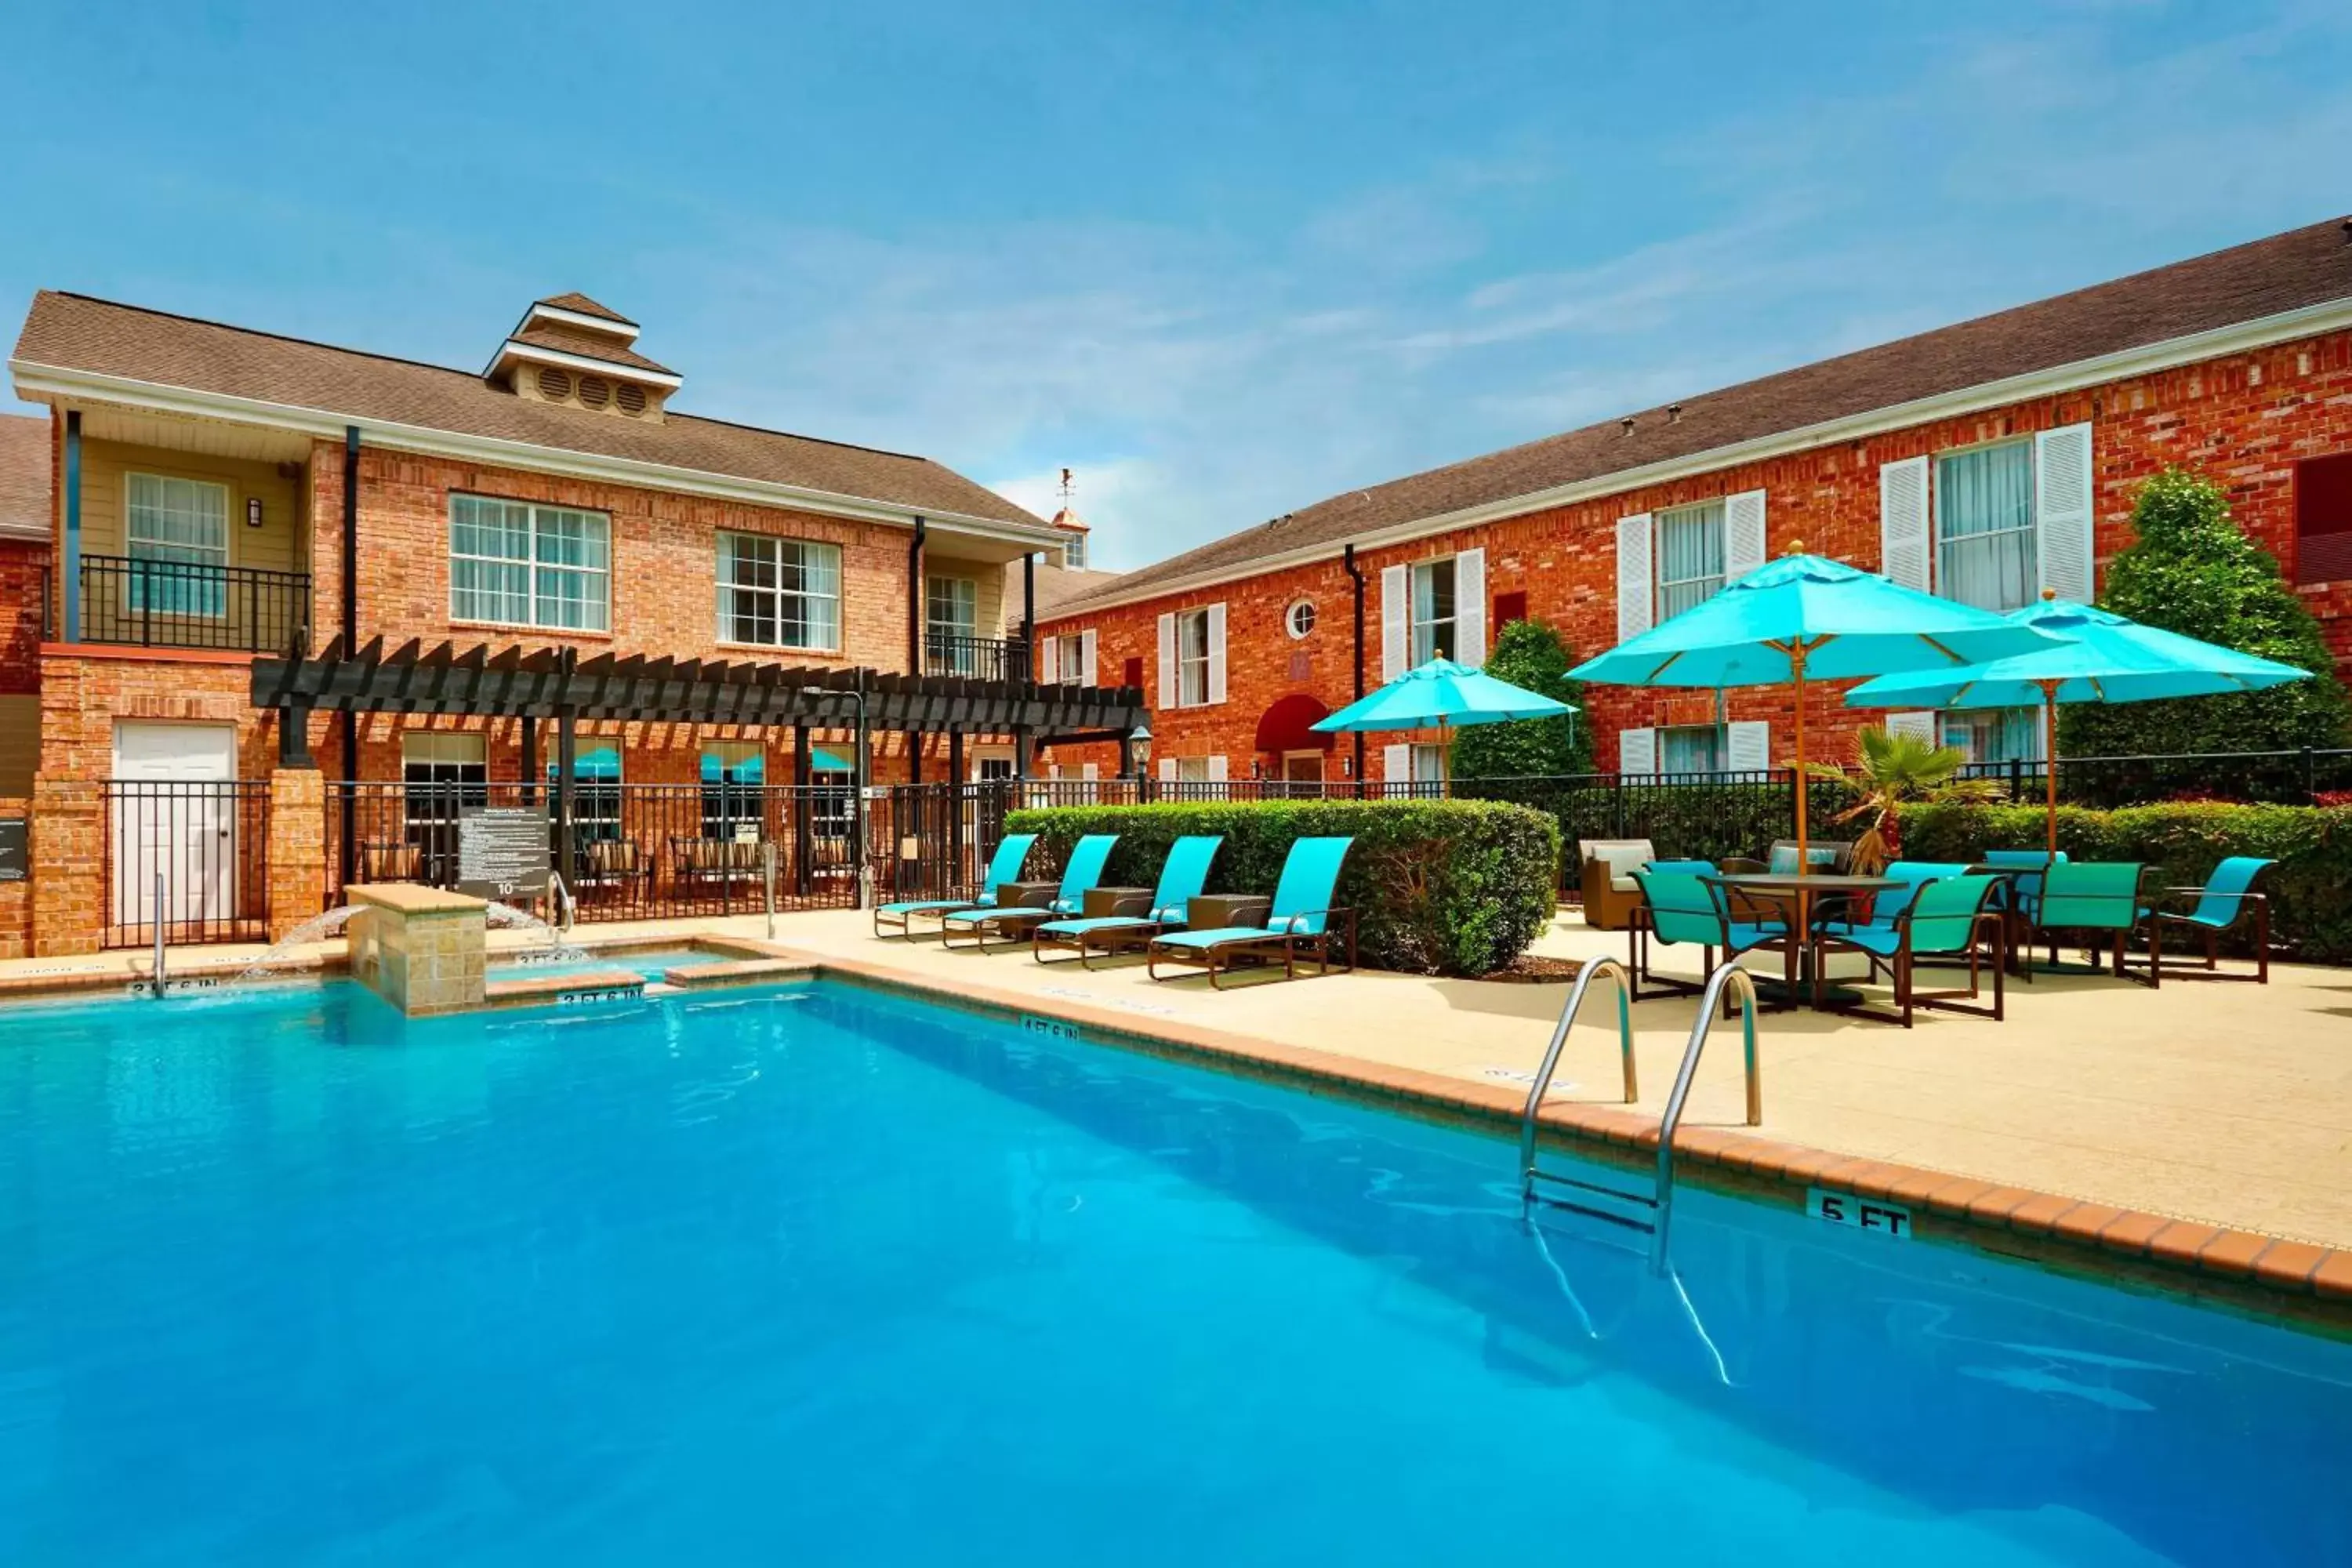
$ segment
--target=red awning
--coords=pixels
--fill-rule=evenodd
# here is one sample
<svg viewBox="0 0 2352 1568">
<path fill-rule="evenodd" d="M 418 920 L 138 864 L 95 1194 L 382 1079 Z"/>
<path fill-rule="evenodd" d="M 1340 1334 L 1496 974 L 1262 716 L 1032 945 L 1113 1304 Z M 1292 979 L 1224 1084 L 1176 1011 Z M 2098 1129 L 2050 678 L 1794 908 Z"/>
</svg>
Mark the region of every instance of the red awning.
<svg viewBox="0 0 2352 1568">
<path fill-rule="evenodd" d="M 1312 696 L 1295 692 L 1276 700 L 1263 713 L 1256 727 L 1255 748 L 1259 752 L 1276 753 L 1310 750 L 1328 752 L 1332 748 L 1335 736 L 1310 729 L 1313 724 L 1327 716 L 1330 710 Z"/>
</svg>

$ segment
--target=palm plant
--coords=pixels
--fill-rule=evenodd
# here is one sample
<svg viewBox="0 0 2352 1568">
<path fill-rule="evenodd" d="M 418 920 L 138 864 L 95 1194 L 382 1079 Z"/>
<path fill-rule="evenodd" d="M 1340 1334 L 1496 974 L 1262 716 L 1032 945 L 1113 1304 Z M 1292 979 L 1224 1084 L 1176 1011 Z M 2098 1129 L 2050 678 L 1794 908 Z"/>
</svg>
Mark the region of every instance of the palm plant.
<svg viewBox="0 0 2352 1568">
<path fill-rule="evenodd" d="M 1809 770 L 1814 776 L 1839 782 L 1855 793 L 1856 802 L 1833 818 L 1841 824 L 1868 817 L 1869 825 L 1854 844 L 1852 868 L 1859 875 L 1875 875 L 1900 854 L 1899 807 L 1907 802 L 1982 802 L 2004 798 L 2005 789 L 1995 780 L 1958 776 L 1968 759 L 1961 750 L 1874 726 L 1859 731 L 1854 769 L 1833 763 L 1814 763 Z"/>
</svg>

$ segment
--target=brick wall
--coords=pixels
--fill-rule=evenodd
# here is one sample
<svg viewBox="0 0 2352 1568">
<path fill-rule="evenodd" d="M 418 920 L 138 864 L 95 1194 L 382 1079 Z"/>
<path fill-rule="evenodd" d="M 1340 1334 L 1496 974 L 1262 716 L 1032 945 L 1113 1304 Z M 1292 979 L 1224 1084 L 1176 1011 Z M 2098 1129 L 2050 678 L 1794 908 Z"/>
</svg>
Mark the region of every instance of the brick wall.
<svg viewBox="0 0 2352 1568">
<path fill-rule="evenodd" d="M 2221 480 L 2245 531 L 2294 571 L 2293 473 L 2298 458 L 2352 449 L 2352 333 L 2340 333 L 1761 461 L 1359 554 L 1367 591 L 1366 687 L 1381 682 L 1379 577 L 1382 567 L 1484 548 L 1488 597 L 1525 592 L 1530 615 L 1558 626 L 1579 658 L 1615 643 L 1614 528 L 1618 518 L 1757 489 L 1768 491 L 1768 555 L 1794 548 L 1878 567 L 1880 464 L 2083 421 L 2093 424 L 2097 520 L 2094 542 L 2102 566 L 2129 542 L 2129 510 L 2137 486 L 2169 463 L 2193 468 Z M 1102 681 L 1118 683 L 1126 659 L 1140 658 L 1153 710 L 1153 757 L 1224 754 L 1232 777 L 1248 776 L 1258 718 L 1277 696 L 1305 691 L 1334 709 L 1352 699 L 1352 585 L 1336 559 L 1132 605 L 1041 620 L 1040 635 L 1097 630 Z M 1158 704 L 1156 616 L 1214 602 L 1227 605 L 1228 700 L 1213 707 L 1179 710 Z M 1600 766 L 1614 766 L 1616 732 L 1630 726 L 1710 722 L 1711 694 L 1595 687 L 1586 692 Z M 1843 706 L 1843 689 L 1822 688 L 1809 694 L 1808 727 L 1821 754 L 1843 755 L 1866 716 Z M 1770 721 L 1776 755 L 1791 739 L 1792 693 L 1767 687 L 1727 693 L 1728 719 Z M 2340 657 L 2352 665 L 2352 582 L 2304 588 Z M 1289 639 L 1281 620 L 1289 603 L 1305 596 L 1317 605 L 1317 626 L 1305 640 Z M 1086 759 L 1110 770 L 1114 748 L 1055 752 L 1068 771 Z M 1393 735 L 1367 742 L 1367 774 L 1379 779 L 1382 742 L 1411 738 Z M 1330 777 L 1348 751 L 1345 739 L 1331 755 Z"/>
<path fill-rule="evenodd" d="M 894 671 L 906 668 L 909 606 L 907 588 L 908 531 L 887 525 L 364 447 L 360 458 L 358 595 L 361 636 L 579 647 L 585 653 L 780 658 L 808 665 L 860 665 Z M 612 542 L 611 634 L 586 634 L 452 621 L 449 606 L 449 497 L 467 493 L 587 509 L 610 514 Z M 724 530 L 835 544 L 842 551 L 842 651 L 834 653 L 719 643 L 715 633 L 716 534 Z M 321 643 L 341 629 L 342 447 L 325 440 L 315 444 L 310 464 L 317 635 Z"/>
</svg>

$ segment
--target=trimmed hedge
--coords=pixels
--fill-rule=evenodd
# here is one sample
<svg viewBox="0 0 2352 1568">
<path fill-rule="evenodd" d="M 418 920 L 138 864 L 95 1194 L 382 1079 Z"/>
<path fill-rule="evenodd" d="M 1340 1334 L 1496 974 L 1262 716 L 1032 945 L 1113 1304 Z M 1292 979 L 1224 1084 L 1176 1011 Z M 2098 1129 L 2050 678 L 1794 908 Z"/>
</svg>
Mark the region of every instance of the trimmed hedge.
<svg viewBox="0 0 2352 1568">
<path fill-rule="evenodd" d="M 2106 811 L 2061 805 L 2058 815 L 2058 847 L 2074 859 L 2145 862 L 2159 869 L 2150 881 L 2160 887 L 2201 885 L 2219 860 L 2236 854 L 2276 859 L 2256 887 L 2270 898 L 2273 942 L 2297 959 L 2325 963 L 2352 962 L 2352 808 L 2201 803 L 2125 807 Z M 1914 805 L 1902 807 L 1899 818 L 1904 858 L 1963 861 L 1988 848 L 2040 849 L 2047 845 L 2046 816 L 2042 806 Z"/>
<path fill-rule="evenodd" d="M 1251 803 L 1189 803 L 1022 809 L 1008 814 L 1006 828 L 1040 834 L 1048 863 L 1059 866 L 1079 836 L 1108 832 L 1120 835 L 1106 872 L 1106 885 L 1154 886 L 1169 847 L 1184 834 L 1222 835 L 1225 839 L 1210 874 L 1206 890 L 1272 894 L 1291 841 L 1302 837 L 1348 835 L 1357 840 L 1342 867 L 1335 904 L 1358 910 L 1360 961 L 1370 966 L 1412 973 L 1476 976 L 1504 967 L 1526 949 L 1553 916 L 1561 838 L 1551 816 L 1520 806 L 1484 801 L 1274 801 Z"/>
</svg>

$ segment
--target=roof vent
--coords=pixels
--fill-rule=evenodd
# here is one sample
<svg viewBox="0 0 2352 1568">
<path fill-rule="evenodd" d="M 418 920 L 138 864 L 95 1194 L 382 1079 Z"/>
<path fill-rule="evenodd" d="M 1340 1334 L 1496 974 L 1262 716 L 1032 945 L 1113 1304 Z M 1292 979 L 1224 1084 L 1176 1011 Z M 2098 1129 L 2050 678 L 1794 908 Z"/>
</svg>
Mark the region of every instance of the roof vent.
<svg viewBox="0 0 2352 1568">
<path fill-rule="evenodd" d="M 561 402 L 569 399 L 572 390 L 572 378 L 565 371 L 551 367 L 540 369 L 536 378 L 538 388 L 541 395 L 549 400 Z"/>
<path fill-rule="evenodd" d="M 1635 421 L 1633 416 L 1622 416 L 1620 422 L 1622 431 L 1629 433 L 1634 428 Z"/>
<path fill-rule="evenodd" d="M 1669 423 L 1678 423 L 1682 416 L 1683 410 L 1683 404 L 1676 403 L 1668 405 L 1667 412 Z"/>
<path fill-rule="evenodd" d="M 643 389 L 635 384 L 624 383 L 619 385 L 615 394 L 615 400 L 620 410 L 625 414 L 635 416 L 642 414 L 646 408 L 647 400 Z"/>
<path fill-rule="evenodd" d="M 611 386 L 604 378 L 592 375 L 583 375 L 578 382 L 579 401 L 584 407 L 600 410 L 606 406 L 611 397 Z"/>
</svg>

